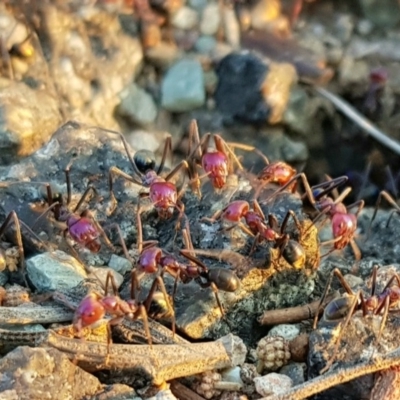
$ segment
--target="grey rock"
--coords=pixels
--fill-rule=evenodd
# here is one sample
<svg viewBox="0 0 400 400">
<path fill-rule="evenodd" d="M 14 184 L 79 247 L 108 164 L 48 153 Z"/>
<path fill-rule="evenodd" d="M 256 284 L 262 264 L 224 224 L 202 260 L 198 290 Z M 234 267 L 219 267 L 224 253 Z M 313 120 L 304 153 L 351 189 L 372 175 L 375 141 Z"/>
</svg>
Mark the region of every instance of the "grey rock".
<svg viewBox="0 0 400 400">
<path fill-rule="evenodd" d="M 359 4 L 366 18 L 367 18 L 375 25 L 379 27 L 387 29 L 395 26 L 400 20 L 400 8 L 399 4 L 397 0 L 360 0 Z"/>
<path fill-rule="evenodd" d="M 207 0 L 189 0 L 188 3 L 192 8 L 198 11 L 202 11 L 207 5 Z"/>
<path fill-rule="evenodd" d="M 34 348 L 26 347 L 19 347 L 0 360 L 0 373 L 2 377 L 0 384 L 0 392 L 13 392 L 20 400 L 41 400 L 44 398 L 51 400 L 62 399 L 78 399 L 88 396 L 92 396 L 101 391 L 102 386 L 98 379 L 71 363 L 67 356 L 55 349 Z"/>
<path fill-rule="evenodd" d="M 218 77 L 218 83 L 214 97 L 218 110 L 224 114 L 227 118 L 235 118 L 248 122 L 255 123 L 266 122 L 270 113 L 270 108 L 265 102 L 261 90 L 262 85 L 269 70 L 268 66 L 261 58 L 254 54 L 245 52 L 239 53 L 232 53 L 223 58 L 218 65 L 216 70 Z"/>
<path fill-rule="evenodd" d="M 203 35 L 215 35 L 219 28 L 221 22 L 221 18 L 219 6 L 218 6 L 217 2 L 210 3 L 204 8 L 201 20 L 200 26 L 200 30 Z"/>
<path fill-rule="evenodd" d="M 126 258 L 118 256 L 114 254 L 113 254 L 110 259 L 108 266 L 120 274 L 123 275 L 128 272 L 132 270 L 132 264 Z"/>
<path fill-rule="evenodd" d="M 161 99 L 162 107 L 169 111 L 176 112 L 182 112 L 189 111 L 202 106 L 204 104 L 205 100 L 204 77 L 201 65 L 198 61 L 190 59 L 182 59 L 175 64 L 169 69 L 164 77 L 161 88 L 162 100 Z"/>
<path fill-rule="evenodd" d="M 300 329 L 295 325 L 285 324 L 281 324 L 274 327 L 269 331 L 267 336 L 280 336 L 289 341 L 290 341 L 299 335 L 300 331 Z"/>
<path fill-rule="evenodd" d="M 132 122 L 145 126 L 154 122 L 157 116 L 157 107 L 151 95 L 137 85 L 133 83 L 120 93 L 121 103 L 117 106 L 117 111 L 121 116 L 126 117 Z"/>
<path fill-rule="evenodd" d="M 74 287 L 87 277 L 84 269 L 80 263 L 74 258 L 63 252 L 58 250 L 51 253 L 45 253 L 32 257 L 27 260 L 27 272 L 29 278 L 37 289 L 42 292 L 54 290 L 66 290 Z"/>
<path fill-rule="evenodd" d="M 61 122 L 61 116 L 58 108 L 58 104 L 54 97 L 44 90 L 35 90 L 30 88 L 23 83 L 3 79 L 0 83 L 0 164 L 8 164 L 28 155 L 37 150 L 48 141 Z"/>
<path fill-rule="evenodd" d="M 206 35 L 199 37 L 195 44 L 195 47 L 196 51 L 202 54 L 211 54 L 215 47 L 217 42 L 215 38 L 212 36 L 204 36 Z"/>
<path fill-rule="evenodd" d="M 173 26 L 179 29 L 188 30 L 192 29 L 197 25 L 199 17 L 198 18 L 198 13 L 193 9 L 189 7 L 185 6 L 179 8 L 175 14 L 173 16 L 171 22 Z"/>
<path fill-rule="evenodd" d="M 147 49 L 145 54 L 148 61 L 158 67 L 164 70 L 168 68 L 181 56 L 181 52 L 178 47 L 174 44 L 165 42 L 162 42 L 157 45 L 151 47 Z"/>
<path fill-rule="evenodd" d="M 279 371 L 280 373 L 285 375 L 291 378 L 294 386 L 304 383 L 305 379 L 305 372 L 308 366 L 304 363 L 295 363 L 293 362 L 289 364 L 282 367 Z"/>
</svg>

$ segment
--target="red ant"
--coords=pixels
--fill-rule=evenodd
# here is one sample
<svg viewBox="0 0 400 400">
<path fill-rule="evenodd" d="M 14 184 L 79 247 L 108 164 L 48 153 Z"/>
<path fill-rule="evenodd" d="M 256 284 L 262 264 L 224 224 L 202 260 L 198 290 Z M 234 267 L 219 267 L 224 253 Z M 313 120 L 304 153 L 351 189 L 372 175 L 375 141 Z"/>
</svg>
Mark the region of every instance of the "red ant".
<svg viewBox="0 0 400 400">
<path fill-rule="evenodd" d="M 67 188 L 67 200 L 65 204 L 62 195 L 53 196 L 53 192 L 49 183 L 33 182 L 28 183 L 40 183 L 45 185 L 47 192 L 47 197 L 48 207 L 36 220 L 33 227 L 38 223 L 38 221 L 50 211 L 52 211 L 57 222 L 65 223 L 66 227 L 63 231 L 64 238 L 68 234 L 76 242 L 93 253 L 98 253 L 101 248 L 100 236 L 102 236 L 105 242 L 110 249 L 114 250 L 114 246 L 111 243 L 100 224 L 96 221 L 90 210 L 85 210 L 79 214 L 77 212 L 90 193 L 98 194 L 93 186 L 88 186 L 75 207 L 72 211 L 69 208 L 72 198 L 72 187 L 70 177 L 70 172 L 71 162 L 64 170 L 66 178 Z M 72 251 L 75 253 L 75 257 L 79 258 L 72 246 L 67 242 Z"/>
<path fill-rule="evenodd" d="M 349 243 L 353 250 L 356 260 L 361 259 L 361 254 L 359 249 L 354 240 L 354 236 L 357 228 L 357 219 L 364 206 L 364 201 L 360 200 L 348 206 L 343 205 L 343 201 L 350 192 L 351 188 L 345 189 L 335 200 L 326 195 L 347 181 L 348 177 L 339 177 L 335 179 L 331 179 L 326 182 L 310 187 L 306 181 L 301 176 L 302 174 L 298 174 L 267 198 L 268 203 L 271 199 L 291 185 L 295 180 L 302 179 L 306 192 L 302 197 L 303 203 L 306 197 L 311 204 L 319 213 L 314 220 L 314 223 L 322 217 L 327 214 L 332 223 L 333 241 L 328 241 L 321 244 L 325 245 L 333 243 L 334 245 L 333 249 L 322 257 L 326 256 L 335 250 L 339 250 L 344 249 Z M 350 214 L 348 210 L 357 207 L 356 214 Z"/>
<path fill-rule="evenodd" d="M 150 305 L 153 296 L 159 282 L 157 278 L 153 283 L 152 287 L 145 301 L 139 302 L 137 296 L 137 287 L 138 285 L 136 273 L 133 271 L 131 275 L 131 299 L 126 301 L 121 299 L 118 295 L 117 286 L 111 272 L 107 274 L 104 296 L 96 292 L 89 293 L 81 302 L 75 312 L 73 322 L 73 326 L 77 332 L 78 336 L 82 337 L 82 329 L 86 327 L 95 327 L 97 323 L 103 320 L 106 314 L 110 314 L 112 317 L 108 322 L 107 327 L 108 329 L 107 342 L 108 349 L 106 354 L 109 354 L 109 347 L 111 343 L 111 326 L 119 324 L 125 317 L 132 320 L 143 319 L 144 327 L 149 345 L 152 346 L 152 339 L 150 333 L 148 321 L 147 310 Z M 110 283 L 114 294 L 110 296 L 107 292 Z"/>
<path fill-rule="evenodd" d="M 302 246 L 297 242 L 291 239 L 289 235 L 284 233 L 286 227 L 290 217 L 292 217 L 300 234 L 302 231 L 300 223 L 294 212 L 290 210 L 286 215 L 279 230 L 279 225 L 275 216 L 271 214 L 268 215 L 268 223 L 261 208 L 257 200 L 253 200 L 253 208 L 251 211 L 249 202 L 242 200 L 238 200 L 230 203 L 222 210 L 217 211 L 211 218 L 203 218 L 203 220 L 207 220 L 211 222 L 221 219 L 225 222 L 233 223 L 232 225 L 222 230 L 226 231 L 238 226 L 246 233 L 255 238 L 251 252 L 252 253 L 256 244 L 263 240 L 270 242 L 274 242 L 276 247 L 279 248 L 279 257 L 282 255 L 289 264 L 296 268 L 303 268 L 305 261 L 305 252 Z M 244 218 L 247 226 L 240 221 Z"/>
<path fill-rule="evenodd" d="M 320 373 L 327 371 L 333 363 L 339 348 L 340 342 L 345 329 L 348 325 L 352 316 L 359 310 L 362 310 L 363 316 L 370 315 L 378 315 L 383 313 L 379 331 L 377 337 L 377 341 L 380 338 L 387 320 L 389 310 L 400 302 L 400 278 L 395 272 L 380 293 L 376 295 L 377 266 L 375 265 L 372 272 L 370 295 L 365 298 L 361 291 L 354 293 L 345 279 L 339 269 L 335 268 L 332 272 L 320 301 L 318 309 L 315 315 L 313 327 L 315 330 L 317 325 L 319 312 L 330 287 L 333 277 L 336 276 L 348 295 L 333 300 L 327 305 L 324 311 L 323 319 L 328 322 L 336 322 L 343 321 L 340 332 L 335 339 L 335 346 L 331 357 L 323 369 Z M 395 280 L 397 285 L 392 286 Z"/>
<path fill-rule="evenodd" d="M 134 172 L 140 179 L 134 176 L 130 176 L 116 167 L 111 167 L 109 171 L 109 185 L 110 195 L 113 203 L 116 204 L 116 200 L 113 191 L 113 176 L 118 175 L 124 179 L 142 186 L 149 188 L 149 193 L 141 193 L 140 197 L 149 197 L 157 211 L 160 218 L 165 219 L 171 218 L 175 207 L 179 212 L 181 217 L 184 212 L 184 205 L 180 200 L 184 193 L 183 189 L 178 193 L 176 186 L 170 180 L 183 168 L 188 169 L 188 164 L 184 159 L 164 178 L 159 175 L 163 170 L 168 150 L 171 153 L 171 136 L 167 136 L 165 143 L 161 162 L 157 170 L 154 170 L 155 164 L 155 159 L 154 154 L 146 150 L 137 151 L 132 159 L 130 152 L 129 146 L 123 134 L 112 130 L 104 129 L 105 131 L 119 135 L 123 143 L 129 160 Z"/>
<path fill-rule="evenodd" d="M 175 282 L 172 297 L 174 300 L 178 279 L 185 284 L 194 280 L 203 288 L 211 286 L 215 294 L 218 305 L 223 316 L 224 312 L 218 296 L 218 289 L 225 291 L 232 292 L 236 291 L 240 284 L 239 279 L 234 272 L 223 268 L 217 268 L 210 270 L 199 260 L 186 252 L 187 251 L 191 252 L 193 248 L 190 236 L 188 224 L 182 231 L 183 239 L 187 250 L 181 250 L 180 253 L 197 265 L 180 263 L 174 256 L 167 253 L 152 243 L 147 247 L 142 250 L 142 231 L 140 218 L 138 217 L 137 225 L 138 227 L 138 240 L 140 256 L 138 262 L 138 270 L 147 273 L 154 273 L 160 270 L 160 275 L 167 273 L 175 278 Z"/>
<path fill-rule="evenodd" d="M 197 166 L 200 165 L 210 179 L 212 184 L 215 189 L 221 189 L 226 185 L 228 177 L 233 175 L 233 162 L 236 163 L 239 169 L 243 169 L 242 165 L 227 143 L 224 141 L 220 135 L 208 133 L 200 139 L 199 135 L 198 126 L 196 120 L 192 120 L 189 129 L 189 138 L 188 157 L 193 190 L 200 196 L 200 178 L 197 171 Z M 209 142 L 212 135 L 215 145 L 215 149 L 209 150 Z M 192 150 L 192 145 L 194 146 Z"/>
</svg>

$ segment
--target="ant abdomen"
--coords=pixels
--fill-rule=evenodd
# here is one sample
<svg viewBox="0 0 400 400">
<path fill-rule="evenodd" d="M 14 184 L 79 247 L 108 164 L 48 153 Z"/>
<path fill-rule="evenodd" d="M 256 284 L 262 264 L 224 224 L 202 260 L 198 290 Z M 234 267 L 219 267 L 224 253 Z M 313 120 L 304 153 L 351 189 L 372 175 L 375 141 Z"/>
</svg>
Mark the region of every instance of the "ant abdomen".
<svg viewBox="0 0 400 400">
<path fill-rule="evenodd" d="M 141 173 L 145 174 L 147 171 L 156 169 L 155 168 L 156 163 L 155 159 L 155 155 L 152 151 L 143 149 L 145 150 L 140 150 L 135 153 L 133 159 L 136 166 Z"/>
</svg>

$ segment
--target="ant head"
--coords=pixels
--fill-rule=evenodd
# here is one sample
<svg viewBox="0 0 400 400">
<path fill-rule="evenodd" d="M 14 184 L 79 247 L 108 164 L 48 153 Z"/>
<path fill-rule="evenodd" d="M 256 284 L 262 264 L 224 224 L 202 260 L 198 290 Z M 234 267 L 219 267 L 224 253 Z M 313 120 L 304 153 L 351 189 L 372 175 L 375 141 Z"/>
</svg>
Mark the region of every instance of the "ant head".
<svg viewBox="0 0 400 400">
<path fill-rule="evenodd" d="M 146 150 L 138 150 L 134 155 L 133 159 L 136 166 L 141 173 L 145 174 L 147 171 L 156 169 L 155 168 L 156 163 L 155 159 L 155 155 L 152 151 Z"/>
<path fill-rule="evenodd" d="M 104 317 L 105 313 L 105 308 L 99 300 L 98 296 L 92 293 L 86 296 L 82 301 L 75 312 L 73 324 L 77 329 L 92 325 L 100 320 Z"/>
</svg>

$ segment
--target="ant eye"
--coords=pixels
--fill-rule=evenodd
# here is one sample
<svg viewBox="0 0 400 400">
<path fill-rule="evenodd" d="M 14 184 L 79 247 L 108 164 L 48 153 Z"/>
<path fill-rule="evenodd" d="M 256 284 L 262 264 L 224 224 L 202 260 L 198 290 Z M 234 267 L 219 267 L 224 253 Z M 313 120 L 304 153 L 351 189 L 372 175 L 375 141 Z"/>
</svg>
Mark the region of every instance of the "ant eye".
<svg viewBox="0 0 400 400">
<path fill-rule="evenodd" d="M 148 150 L 140 150 L 135 153 L 133 159 L 139 171 L 144 174 L 145 173 L 150 170 L 154 170 L 156 162 L 155 161 L 155 156 L 153 152 Z"/>
</svg>

